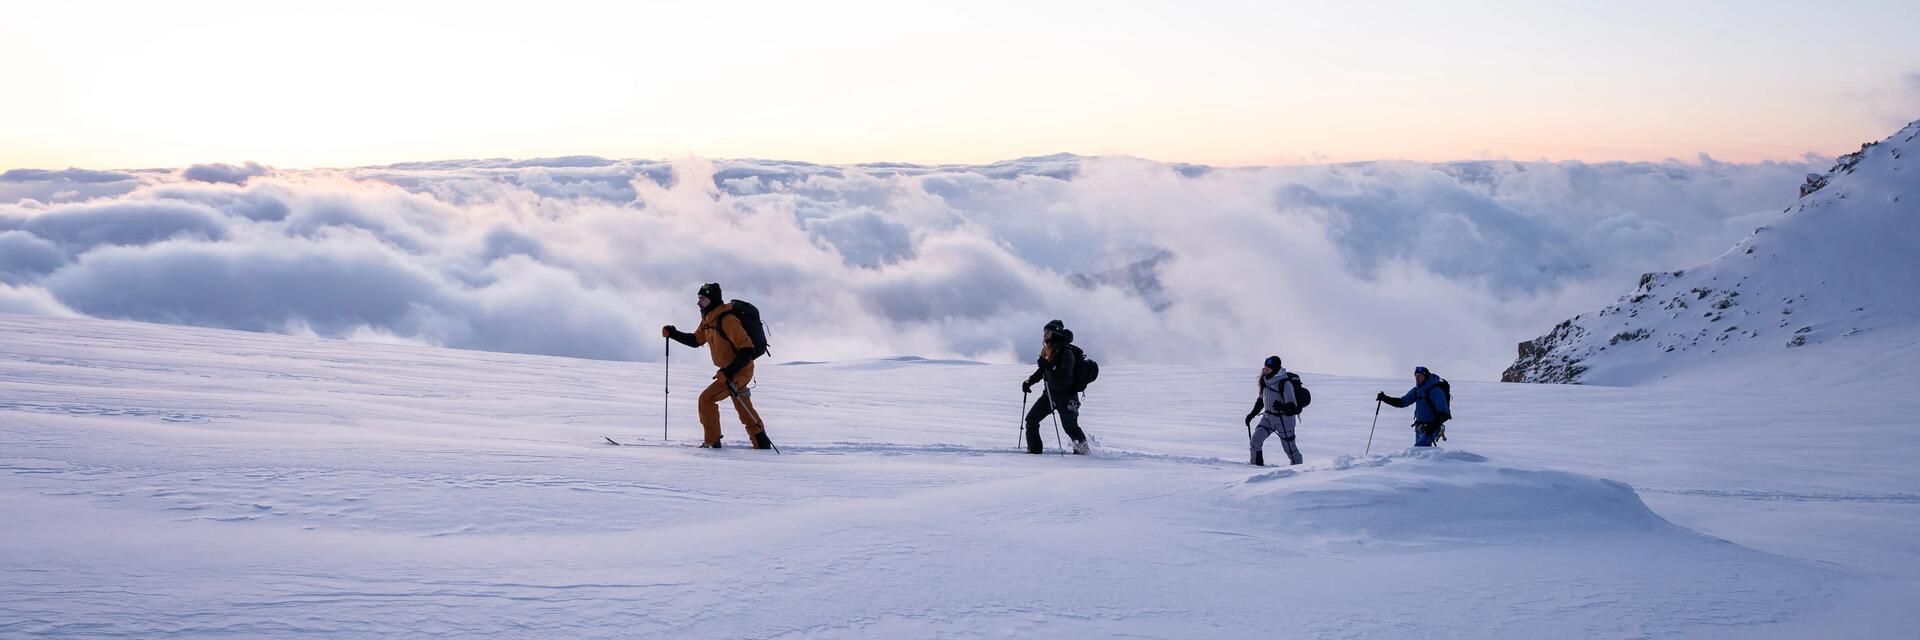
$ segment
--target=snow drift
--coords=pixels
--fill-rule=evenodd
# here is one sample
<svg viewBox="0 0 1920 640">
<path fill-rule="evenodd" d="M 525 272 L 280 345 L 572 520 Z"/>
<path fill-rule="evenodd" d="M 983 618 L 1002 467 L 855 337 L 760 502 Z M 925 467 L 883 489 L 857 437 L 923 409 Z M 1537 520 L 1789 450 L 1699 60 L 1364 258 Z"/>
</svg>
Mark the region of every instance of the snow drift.
<svg viewBox="0 0 1920 640">
<path fill-rule="evenodd" d="M 1653 514 L 1629 485 L 1561 471 L 1515 468 L 1463 450 L 1412 450 L 1368 459 L 1336 458 L 1330 466 L 1278 470 L 1255 476 L 1246 481 L 1255 489 L 1244 492 L 1249 507 L 1274 517 L 1276 537 L 1289 540 L 1316 540 L 1348 552 L 1390 549 L 1404 551 L 1515 544 L 1573 544 L 1585 539 L 1689 534 Z"/>
</svg>

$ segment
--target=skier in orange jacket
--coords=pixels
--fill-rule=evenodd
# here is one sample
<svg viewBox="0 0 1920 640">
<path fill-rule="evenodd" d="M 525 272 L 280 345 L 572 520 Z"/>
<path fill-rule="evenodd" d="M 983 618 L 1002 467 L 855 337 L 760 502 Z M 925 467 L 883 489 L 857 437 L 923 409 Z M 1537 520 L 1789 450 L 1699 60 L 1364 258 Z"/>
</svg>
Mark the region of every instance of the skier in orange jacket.
<svg viewBox="0 0 1920 640">
<path fill-rule="evenodd" d="M 699 395 L 697 410 L 705 436 L 700 448 L 721 448 L 723 435 L 720 427 L 718 403 L 730 397 L 755 449 L 767 449 L 773 446 L 752 403 L 748 386 L 754 374 L 753 359 L 762 355 L 732 305 L 724 302 L 720 285 L 708 282 L 699 289 L 698 305 L 704 314 L 701 323 L 693 333 L 681 332 L 670 324 L 662 328 L 662 335 L 689 347 L 708 346 L 713 363 L 720 368 L 711 384 Z"/>
</svg>

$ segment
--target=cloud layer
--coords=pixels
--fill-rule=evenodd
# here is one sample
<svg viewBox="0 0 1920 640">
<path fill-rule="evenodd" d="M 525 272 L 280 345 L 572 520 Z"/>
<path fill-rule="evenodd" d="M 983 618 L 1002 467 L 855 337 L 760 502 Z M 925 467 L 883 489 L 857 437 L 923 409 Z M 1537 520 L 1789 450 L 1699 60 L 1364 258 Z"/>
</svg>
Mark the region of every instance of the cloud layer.
<svg viewBox="0 0 1920 640">
<path fill-rule="evenodd" d="M 706 280 L 761 305 L 771 324 L 775 358 L 818 360 L 905 354 L 1010 361 L 1030 359 L 1040 324 L 1064 318 L 1096 356 L 1113 363 L 1255 363 L 1271 352 L 1310 372 L 1395 374 L 1419 362 L 1471 378 L 1492 378 L 1512 357 L 1512 344 L 1626 290 L 1640 272 L 1704 262 L 1792 200 L 1797 183 L 1816 163 L 1560 163 L 1496 161 L 1431 164 L 1393 162 L 1226 170 L 1119 158 L 1052 156 L 976 166 L 826 165 L 762 161 L 616 161 L 591 157 L 433 162 L 344 170 L 276 171 L 257 165 L 198 165 L 179 172 L 10 171 L 0 175 L 0 312 L 66 314 L 592 358 L 651 360 L 661 356 L 660 324 L 694 325 L 693 291 Z"/>
</svg>

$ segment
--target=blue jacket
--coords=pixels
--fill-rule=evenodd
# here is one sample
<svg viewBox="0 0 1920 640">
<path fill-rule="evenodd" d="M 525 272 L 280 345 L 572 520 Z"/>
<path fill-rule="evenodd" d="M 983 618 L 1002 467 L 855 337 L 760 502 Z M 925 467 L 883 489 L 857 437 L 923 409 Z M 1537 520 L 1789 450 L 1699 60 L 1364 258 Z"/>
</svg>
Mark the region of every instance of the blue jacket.
<svg viewBox="0 0 1920 640">
<path fill-rule="evenodd" d="M 1417 386 L 1398 399 L 1397 407 L 1414 406 L 1414 420 L 1421 422 L 1432 422 L 1438 419 L 1434 409 L 1451 414 L 1451 410 L 1445 393 L 1439 389 L 1440 377 L 1429 374 L 1426 384 Z"/>
</svg>

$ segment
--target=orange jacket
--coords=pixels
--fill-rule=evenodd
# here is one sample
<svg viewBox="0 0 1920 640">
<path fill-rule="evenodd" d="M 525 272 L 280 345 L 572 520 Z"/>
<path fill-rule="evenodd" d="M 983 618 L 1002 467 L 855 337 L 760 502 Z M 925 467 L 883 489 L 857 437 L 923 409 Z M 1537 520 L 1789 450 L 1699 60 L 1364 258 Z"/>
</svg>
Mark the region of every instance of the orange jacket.
<svg viewBox="0 0 1920 640">
<path fill-rule="evenodd" d="M 700 325 L 693 334 L 696 346 L 710 345 L 710 353 L 714 366 L 724 367 L 732 363 L 739 350 L 752 347 L 753 343 L 738 316 L 726 313 L 731 311 L 731 304 L 723 304 L 713 308 L 704 316 Z"/>
</svg>

